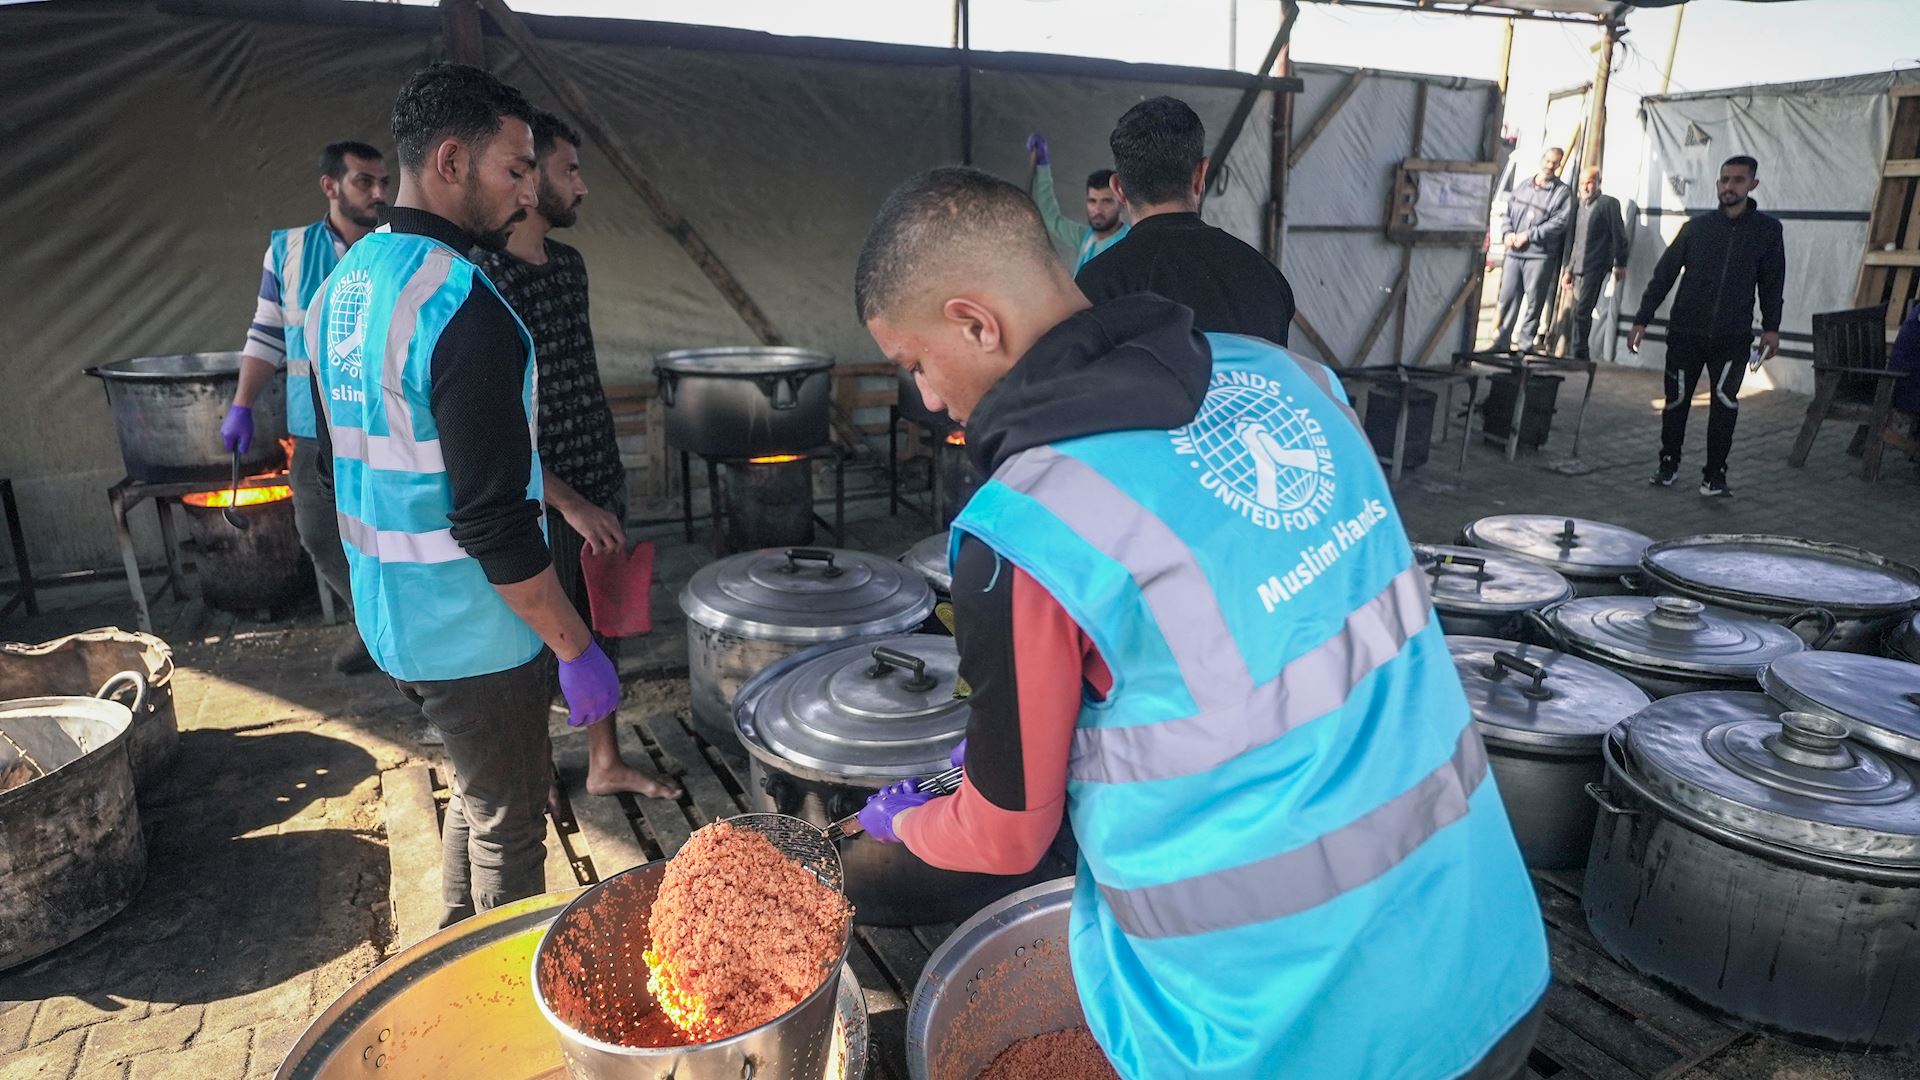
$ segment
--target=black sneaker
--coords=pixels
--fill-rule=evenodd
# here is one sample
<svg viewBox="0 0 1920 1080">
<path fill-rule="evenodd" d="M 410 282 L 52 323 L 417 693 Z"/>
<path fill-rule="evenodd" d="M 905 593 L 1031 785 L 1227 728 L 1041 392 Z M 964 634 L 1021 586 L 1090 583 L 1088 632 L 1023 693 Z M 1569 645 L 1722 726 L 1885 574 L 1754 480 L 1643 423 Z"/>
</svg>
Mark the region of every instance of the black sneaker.
<svg viewBox="0 0 1920 1080">
<path fill-rule="evenodd" d="M 1677 466 L 1662 465 L 1649 479 L 1649 484 L 1653 486 L 1669 487 L 1673 485 L 1677 476 Z"/>
<path fill-rule="evenodd" d="M 1718 480 L 1704 480 L 1700 487 L 1699 492 L 1701 496 L 1711 498 L 1730 498 L 1733 494 L 1723 478 Z"/>
</svg>

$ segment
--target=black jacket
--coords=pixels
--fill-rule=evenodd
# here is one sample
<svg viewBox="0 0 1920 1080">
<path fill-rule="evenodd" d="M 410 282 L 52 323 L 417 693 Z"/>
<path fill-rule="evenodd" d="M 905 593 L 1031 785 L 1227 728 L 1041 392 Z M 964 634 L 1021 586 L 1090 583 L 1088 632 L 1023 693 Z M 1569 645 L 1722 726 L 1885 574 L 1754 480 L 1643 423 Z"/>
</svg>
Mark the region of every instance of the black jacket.
<svg viewBox="0 0 1920 1080">
<path fill-rule="evenodd" d="M 1786 264 L 1781 221 L 1758 211 L 1756 201 L 1749 199 L 1746 212 L 1731 220 L 1719 208 L 1694 216 L 1685 223 L 1660 259 L 1642 297 L 1634 324 L 1648 326 L 1677 278 L 1681 281 L 1667 321 L 1671 332 L 1715 336 L 1751 335 L 1754 298 L 1757 292 L 1762 331 L 1777 332 L 1781 322 Z"/>
<path fill-rule="evenodd" d="M 1279 269 L 1252 247 L 1227 232 L 1205 223 L 1196 213 L 1170 213 L 1151 216 L 1135 224 L 1126 236 L 1082 267 L 1075 280 L 1094 304 L 1140 293 L 1153 293 L 1192 308 L 1195 328 L 1204 332 L 1225 332 L 1253 336 L 1286 346 L 1295 306 L 1291 287 Z"/>
<path fill-rule="evenodd" d="M 1618 199 L 1601 193 L 1590 203 L 1580 203 L 1575 210 L 1573 227 L 1568 234 L 1568 254 L 1564 264 L 1571 273 L 1584 276 L 1604 274 L 1617 267 L 1625 267 L 1627 260 L 1629 238 Z"/>
</svg>

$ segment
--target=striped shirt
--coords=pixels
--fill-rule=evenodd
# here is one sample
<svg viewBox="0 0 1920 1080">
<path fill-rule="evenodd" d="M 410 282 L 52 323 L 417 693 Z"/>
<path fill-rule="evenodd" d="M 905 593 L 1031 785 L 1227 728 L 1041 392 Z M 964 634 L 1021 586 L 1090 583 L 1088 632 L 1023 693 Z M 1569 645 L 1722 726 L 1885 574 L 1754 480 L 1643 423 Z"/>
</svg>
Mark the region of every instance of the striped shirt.
<svg viewBox="0 0 1920 1080">
<path fill-rule="evenodd" d="M 261 279 L 253 318 L 248 329 L 242 355 L 266 362 L 277 368 L 284 367 L 286 359 L 285 331 L 287 320 L 283 310 L 283 286 L 271 242 L 264 255 Z M 327 231 L 333 243 L 336 260 L 345 254 L 348 244 L 327 222 Z"/>
</svg>

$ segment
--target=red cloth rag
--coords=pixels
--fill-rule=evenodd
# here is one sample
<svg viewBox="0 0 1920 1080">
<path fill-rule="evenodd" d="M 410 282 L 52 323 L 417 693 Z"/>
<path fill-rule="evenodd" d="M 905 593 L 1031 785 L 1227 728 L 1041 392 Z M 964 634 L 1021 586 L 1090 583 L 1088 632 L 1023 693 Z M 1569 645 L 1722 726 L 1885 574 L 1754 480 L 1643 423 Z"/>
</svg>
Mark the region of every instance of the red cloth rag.
<svg viewBox="0 0 1920 1080">
<path fill-rule="evenodd" d="M 655 551 L 651 541 L 640 541 L 628 549 L 599 556 L 583 550 L 581 562 L 589 599 L 593 630 L 604 637 L 617 638 L 647 633 L 651 630 L 650 593 Z"/>
</svg>

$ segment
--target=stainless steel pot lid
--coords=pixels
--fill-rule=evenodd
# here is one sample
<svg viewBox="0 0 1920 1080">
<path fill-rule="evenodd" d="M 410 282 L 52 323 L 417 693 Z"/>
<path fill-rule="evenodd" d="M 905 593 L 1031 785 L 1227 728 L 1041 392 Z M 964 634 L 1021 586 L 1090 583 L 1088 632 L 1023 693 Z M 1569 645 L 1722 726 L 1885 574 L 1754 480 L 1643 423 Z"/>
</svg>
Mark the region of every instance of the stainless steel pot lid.
<svg viewBox="0 0 1920 1080">
<path fill-rule="evenodd" d="M 965 735 L 970 710 L 965 700 L 954 696 L 958 678 L 958 655 L 954 638 L 933 635 L 904 635 L 826 650 L 791 662 L 736 719 L 743 736 L 786 761 L 843 776 L 887 779 L 929 775 L 948 769 L 948 753 Z"/>
<path fill-rule="evenodd" d="M 861 552 L 822 548 L 762 549 L 719 560 L 697 570 L 682 591 L 679 603 L 689 619 L 707 627 L 755 639 L 788 642 L 825 642 L 862 634 L 899 633 L 920 624 L 932 610 L 935 598 L 924 580 L 896 562 Z"/>
<path fill-rule="evenodd" d="M 903 554 L 900 561 L 919 574 L 936 590 L 951 594 L 952 577 L 948 559 L 950 531 L 943 531 L 917 542 Z"/>
<path fill-rule="evenodd" d="M 1920 570 L 1855 547 L 1766 534 L 1707 534 L 1662 541 L 1647 548 L 1642 561 L 1648 574 L 1687 589 L 1726 599 L 1795 607 L 1818 606 L 1839 614 L 1893 612 L 1920 605 Z"/>
<path fill-rule="evenodd" d="M 1776 660 L 1760 675 L 1761 686 L 1787 709 L 1829 716 L 1849 724 L 1854 739 L 1909 759 L 1920 759 L 1920 664 L 1850 653 L 1808 651 Z"/>
<path fill-rule="evenodd" d="M 1533 514 L 1487 516 L 1468 525 L 1464 535 L 1471 546 L 1504 551 L 1544 565 L 1572 578 L 1609 578 L 1632 573 L 1640 567 L 1642 553 L 1652 541 L 1649 537 L 1619 526 L 1578 518 Z"/>
<path fill-rule="evenodd" d="M 1600 596 L 1571 600 L 1548 611 L 1548 622 L 1577 650 L 1628 666 L 1679 674 L 1754 679 L 1775 659 L 1805 650 L 1805 643 L 1787 626 L 1677 597 Z"/>
<path fill-rule="evenodd" d="M 656 356 L 654 368 L 688 374 L 723 375 L 727 376 L 792 374 L 831 369 L 835 359 L 829 354 L 802 348 L 766 346 L 731 346 L 674 350 Z"/>
<path fill-rule="evenodd" d="M 1628 765 L 1656 793 L 1741 834 L 1815 853 L 1897 865 L 1920 865 L 1920 794 L 1906 765 L 1845 737 L 1847 725 L 1831 718 L 1787 710 L 1764 693 L 1702 692 L 1663 698 L 1630 718 L 1624 726 Z"/>
<path fill-rule="evenodd" d="M 1649 695 L 1627 679 L 1595 663 L 1545 648 L 1492 638 L 1450 635 L 1446 639 L 1478 728 L 1488 742 L 1533 748 L 1579 750 L 1596 753 L 1607 730 L 1649 704 Z"/>
<path fill-rule="evenodd" d="M 1415 544 L 1416 559 L 1426 568 L 1434 607 L 1444 612 L 1480 614 L 1509 614 L 1537 609 L 1573 596 L 1573 585 L 1562 575 L 1536 563 L 1483 548 Z"/>
</svg>

